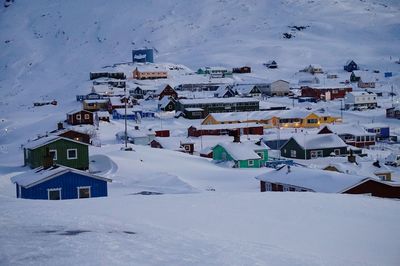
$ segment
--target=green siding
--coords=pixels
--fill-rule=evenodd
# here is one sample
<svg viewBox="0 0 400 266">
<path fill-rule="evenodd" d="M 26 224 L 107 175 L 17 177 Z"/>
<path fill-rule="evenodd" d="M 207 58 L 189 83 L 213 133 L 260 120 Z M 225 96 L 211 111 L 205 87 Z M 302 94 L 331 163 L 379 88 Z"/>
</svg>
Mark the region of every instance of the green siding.
<svg viewBox="0 0 400 266">
<path fill-rule="evenodd" d="M 268 161 L 268 151 L 265 149 L 255 151 L 259 153 L 262 152 L 264 156 L 263 155 L 263 159 L 255 159 L 253 165 L 249 165 L 249 160 L 234 160 L 230 154 L 222 147 L 222 146 L 218 145 L 213 148 L 213 160 L 220 161 L 235 161 L 235 163 L 238 168 L 259 168 L 265 165 L 265 162 Z M 225 159 L 223 155 L 223 154 L 225 153 L 226 154 Z"/>
<path fill-rule="evenodd" d="M 281 154 L 282 156 L 287 158 L 304 159 L 305 157 L 305 151 L 294 139 L 290 139 L 281 149 Z M 340 151 L 340 155 L 344 155 L 347 154 L 347 148 L 345 147 L 340 147 L 338 148 L 329 148 L 313 149 L 311 150 L 307 149 L 306 152 L 307 159 L 311 159 L 311 152 L 314 151 L 322 150 L 323 154 L 323 157 L 327 157 L 331 156 L 330 154 L 336 150 L 334 149 L 339 149 Z M 296 156 L 294 157 L 291 156 L 291 150 L 295 150 L 296 152 Z"/>
<path fill-rule="evenodd" d="M 88 146 L 86 145 L 63 139 L 61 139 L 54 142 L 36 148 L 28 151 L 29 154 L 27 159 L 25 159 L 25 164 L 30 166 L 32 168 L 38 167 L 42 165 L 44 156 L 45 156 L 46 148 L 49 148 L 49 150 L 57 150 L 57 160 L 54 161 L 55 163 L 69 167 L 79 169 L 88 169 L 89 163 L 89 159 Z M 77 149 L 77 159 L 67 159 L 67 149 Z"/>
</svg>

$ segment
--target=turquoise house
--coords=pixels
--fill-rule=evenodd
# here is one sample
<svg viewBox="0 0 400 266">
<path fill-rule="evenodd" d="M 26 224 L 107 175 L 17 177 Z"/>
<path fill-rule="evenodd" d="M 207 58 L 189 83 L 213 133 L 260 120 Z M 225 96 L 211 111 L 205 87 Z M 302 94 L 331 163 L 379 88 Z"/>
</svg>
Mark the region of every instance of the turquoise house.
<svg viewBox="0 0 400 266">
<path fill-rule="evenodd" d="M 234 161 L 234 168 L 258 168 L 263 167 L 268 160 L 268 151 L 265 145 L 261 143 L 260 145 L 252 143 L 247 143 L 234 142 L 230 143 L 220 143 L 213 147 L 213 160 L 219 162 Z"/>
</svg>

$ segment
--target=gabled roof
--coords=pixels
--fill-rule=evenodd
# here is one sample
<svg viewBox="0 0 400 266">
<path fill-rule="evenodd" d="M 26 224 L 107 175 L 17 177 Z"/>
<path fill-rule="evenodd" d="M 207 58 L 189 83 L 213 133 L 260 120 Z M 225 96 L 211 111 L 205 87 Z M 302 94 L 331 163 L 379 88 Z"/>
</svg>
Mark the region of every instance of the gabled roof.
<svg viewBox="0 0 400 266">
<path fill-rule="evenodd" d="M 375 136 L 375 134 L 373 133 L 367 132 L 364 128 L 359 125 L 355 124 L 335 124 L 333 125 L 328 125 L 324 126 L 327 127 L 330 131 L 339 135 L 347 134 L 357 136 Z"/>
<path fill-rule="evenodd" d="M 236 103 L 247 102 L 245 103 L 252 102 L 259 102 L 259 100 L 251 98 L 244 98 L 236 97 L 232 97 L 230 98 L 213 98 L 193 99 L 180 99 L 179 101 L 180 103 L 185 105 L 188 104 L 202 104 L 221 103 Z"/>
<path fill-rule="evenodd" d="M 69 115 L 71 115 L 76 113 L 83 112 L 87 113 L 92 114 L 92 112 L 82 109 L 83 110 L 75 109 L 70 111 L 66 114 Z"/>
<path fill-rule="evenodd" d="M 109 182 L 113 181 L 110 179 L 91 174 L 87 172 L 67 167 L 59 165 L 56 165 L 46 169 L 42 167 L 39 167 L 18 175 L 11 178 L 11 181 L 23 187 L 28 188 L 46 181 L 61 175 L 65 173 L 71 172 L 97 179 Z"/>
<path fill-rule="evenodd" d="M 251 85 L 238 85 L 234 87 L 234 88 L 240 96 L 241 95 L 246 95 L 250 94 L 253 89 L 256 88 L 257 90 L 257 86 L 255 85 L 249 84 Z"/>
<path fill-rule="evenodd" d="M 228 143 L 220 143 L 215 146 L 215 147 L 219 145 L 220 146 L 224 148 L 234 160 L 246 160 L 257 159 L 261 159 L 261 158 L 256 152 L 256 151 L 267 150 L 267 149 L 264 145 L 260 146 L 253 143 L 239 143 L 232 142 Z"/>
<path fill-rule="evenodd" d="M 332 133 L 330 134 L 297 134 L 292 137 L 303 149 L 307 149 L 308 150 L 313 149 L 317 149 L 334 148 L 347 147 L 347 144 L 337 135 Z"/>
<path fill-rule="evenodd" d="M 24 148 L 29 149 L 35 149 L 42 146 L 52 143 L 59 140 L 65 140 L 69 142 L 73 142 L 84 145 L 89 145 L 86 143 L 59 136 L 55 135 L 49 135 L 51 136 L 43 137 L 42 138 L 32 141 L 31 141 L 24 145 Z"/>
<path fill-rule="evenodd" d="M 190 126 L 198 130 L 207 130 L 226 129 L 238 129 L 250 127 L 263 127 L 263 125 L 262 124 L 252 123 L 232 123 L 228 124 L 219 124 L 203 125 L 197 126 L 199 125 L 193 126 L 195 125 Z"/>
<path fill-rule="evenodd" d="M 159 104 L 160 108 L 164 108 L 172 101 L 174 100 L 170 99 L 168 98 L 170 97 L 163 97 L 160 101 L 159 99 L 158 106 Z"/>
<path fill-rule="evenodd" d="M 340 193 L 362 182 L 368 178 L 352 175 L 339 173 L 331 171 L 320 170 L 294 166 L 285 166 L 276 170 L 257 176 L 256 179 L 267 182 L 294 186 L 311 190 L 315 192 L 334 193 Z"/>
</svg>

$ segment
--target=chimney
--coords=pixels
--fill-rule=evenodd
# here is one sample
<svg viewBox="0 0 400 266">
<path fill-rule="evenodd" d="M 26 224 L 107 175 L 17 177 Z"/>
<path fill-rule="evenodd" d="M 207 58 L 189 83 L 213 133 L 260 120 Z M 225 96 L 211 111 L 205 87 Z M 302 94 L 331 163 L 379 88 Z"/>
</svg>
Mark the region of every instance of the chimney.
<svg viewBox="0 0 400 266">
<path fill-rule="evenodd" d="M 62 122 L 58 122 L 57 125 L 57 129 L 59 130 L 63 130 L 64 129 L 63 124 Z"/>
<path fill-rule="evenodd" d="M 49 149 L 50 148 L 46 147 L 45 154 L 43 158 L 43 160 L 42 165 L 44 169 L 47 169 L 51 167 L 52 165 L 53 167 L 53 159 L 51 155 L 50 154 Z"/>
<path fill-rule="evenodd" d="M 354 154 L 353 156 L 353 152 L 351 148 L 350 150 L 350 154 L 348 156 L 348 162 L 352 163 L 356 163 L 356 158 Z"/>
<path fill-rule="evenodd" d="M 239 143 L 241 142 L 240 139 L 240 130 L 238 129 L 234 130 L 233 130 L 229 132 L 229 136 L 233 136 L 234 138 L 233 142 L 235 143 Z"/>
</svg>

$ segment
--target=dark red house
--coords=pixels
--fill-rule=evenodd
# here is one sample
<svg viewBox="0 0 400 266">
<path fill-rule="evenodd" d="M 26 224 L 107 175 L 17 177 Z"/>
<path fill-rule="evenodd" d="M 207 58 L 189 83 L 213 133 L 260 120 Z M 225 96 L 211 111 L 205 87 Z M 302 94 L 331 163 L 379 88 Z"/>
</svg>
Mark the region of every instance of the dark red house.
<svg viewBox="0 0 400 266">
<path fill-rule="evenodd" d="M 240 130 L 240 135 L 263 135 L 263 130 L 264 130 L 263 126 L 258 124 L 252 123 L 241 123 L 237 124 L 222 124 L 208 125 L 196 126 L 192 126 L 188 128 L 188 137 L 197 137 L 205 135 L 228 135 L 230 131 L 235 130 Z"/>
<path fill-rule="evenodd" d="M 244 67 L 233 68 L 232 71 L 234 73 L 251 73 L 251 67 L 247 66 L 242 66 Z"/>
<path fill-rule="evenodd" d="M 168 130 L 157 130 L 155 131 L 156 137 L 170 137 L 170 131 Z"/>
<path fill-rule="evenodd" d="M 90 137 L 88 134 L 82 133 L 74 130 L 68 129 L 64 129 L 66 130 L 62 130 L 55 133 L 56 135 L 70 139 L 90 144 Z"/>
<path fill-rule="evenodd" d="M 344 98 L 346 94 L 347 93 L 352 91 L 352 87 L 317 87 L 303 86 L 299 89 L 301 89 L 301 96 L 304 97 L 311 97 L 318 100 L 325 100 L 325 101 Z"/>
<path fill-rule="evenodd" d="M 93 113 L 89 111 L 85 110 L 75 110 L 68 113 L 67 114 L 67 120 L 66 120 L 68 124 L 73 125 L 89 124 L 93 124 Z"/>
<path fill-rule="evenodd" d="M 178 95 L 176 91 L 169 85 L 167 85 L 163 88 L 160 88 L 156 93 L 156 95 L 158 95 L 160 101 L 163 97 L 167 96 L 174 99 L 178 99 Z"/>
</svg>

